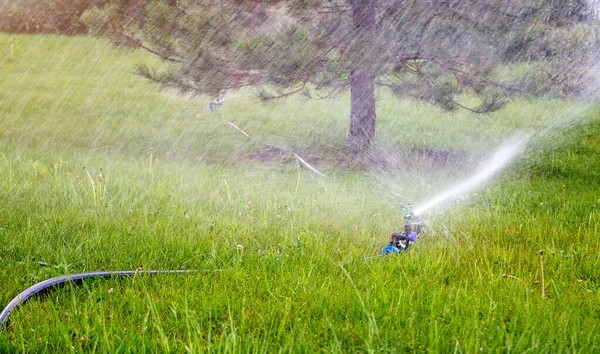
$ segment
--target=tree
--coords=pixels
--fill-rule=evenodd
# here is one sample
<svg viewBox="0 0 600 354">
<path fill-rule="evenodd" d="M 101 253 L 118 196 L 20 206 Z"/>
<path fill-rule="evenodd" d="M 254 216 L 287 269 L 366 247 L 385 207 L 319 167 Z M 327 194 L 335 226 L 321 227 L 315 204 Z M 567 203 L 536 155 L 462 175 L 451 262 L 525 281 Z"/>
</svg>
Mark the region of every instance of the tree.
<svg viewBox="0 0 600 354">
<path fill-rule="evenodd" d="M 103 6 L 106 0 L 20 0 L 16 1 L 0 0 L 0 31 L 12 33 L 44 33 L 65 34 L 69 35 L 87 33 L 87 28 L 78 20 L 83 12 L 94 6 Z"/>
<path fill-rule="evenodd" d="M 260 0 L 252 1 L 230 0 L 170 0 L 134 1 L 113 0 L 84 14 L 84 22 L 98 33 L 106 35 L 117 45 L 144 49 L 173 64 L 167 70 L 158 72 L 145 66 L 139 66 L 138 73 L 167 87 L 173 87 L 187 93 L 216 95 L 225 90 L 234 90 L 249 86 L 257 88 L 261 98 L 267 100 L 302 93 L 311 98 L 323 99 L 350 88 L 351 108 L 348 149 L 355 153 L 365 151 L 374 139 L 376 118 L 375 87 L 386 87 L 400 97 L 411 97 L 432 102 L 448 110 L 463 108 L 482 113 L 499 109 L 508 95 L 523 92 L 522 88 L 501 81 L 494 74 L 495 66 L 523 60 L 545 61 L 562 59 L 560 48 L 539 44 L 551 37 L 544 31 L 572 27 L 574 23 L 586 23 L 594 14 L 583 0 L 570 0 L 559 5 L 553 0 Z M 466 91 L 479 98 L 480 105 L 468 108 L 457 98 Z M 571 56 L 582 56 L 572 51 Z"/>
</svg>

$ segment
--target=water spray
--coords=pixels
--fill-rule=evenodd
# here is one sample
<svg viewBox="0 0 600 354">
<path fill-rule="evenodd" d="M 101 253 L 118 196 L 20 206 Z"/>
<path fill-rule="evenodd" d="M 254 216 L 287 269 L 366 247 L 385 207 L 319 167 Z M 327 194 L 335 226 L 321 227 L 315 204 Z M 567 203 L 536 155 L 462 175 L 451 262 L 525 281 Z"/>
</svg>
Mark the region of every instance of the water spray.
<svg viewBox="0 0 600 354">
<path fill-rule="evenodd" d="M 417 205 L 414 211 L 414 215 L 421 215 L 426 211 L 435 207 L 442 205 L 455 197 L 472 191 L 480 187 L 486 183 L 502 170 L 510 165 L 521 154 L 525 151 L 526 146 L 534 134 L 528 133 L 519 133 L 500 144 L 494 152 L 478 169 L 462 182 L 448 188 L 432 198 Z"/>
<path fill-rule="evenodd" d="M 264 146 L 272 146 L 287 152 L 293 156 L 298 161 L 308 169 L 312 172 L 322 177 L 327 177 L 293 151 L 288 148 L 264 143 L 259 141 L 250 135 L 245 131 L 231 121 L 226 121 L 230 126 L 235 129 L 248 138 Z M 209 102 L 208 107 L 209 111 L 215 113 L 215 106 L 222 106 L 225 100 L 222 93 L 214 100 L 216 101 Z"/>
<path fill-rule="evenodd" d="M 448 188 L 432 198 L 421 203 L 413 210 L 411 204 L 404 208 L 404 226 L 403 231 L 392 233 L 391 239 L 388 245 L 383 250 L 383 255 L 392 254 L 396 254 L 408 251 L 410 244 L 416 242 L 417 238 L 421 233 L 422 229 L 422 223 L 421 216 L 426 211 L 442 205 L 452 199 L 462 194 L 467 193 L 481 186 L 490 180 L 499 172 L 511 164 L 525 149 L 533 134 L 527 133 L 519 133 L 501 144 L 495 151 L 478 169 L 462 182 Z"/>
</svg>

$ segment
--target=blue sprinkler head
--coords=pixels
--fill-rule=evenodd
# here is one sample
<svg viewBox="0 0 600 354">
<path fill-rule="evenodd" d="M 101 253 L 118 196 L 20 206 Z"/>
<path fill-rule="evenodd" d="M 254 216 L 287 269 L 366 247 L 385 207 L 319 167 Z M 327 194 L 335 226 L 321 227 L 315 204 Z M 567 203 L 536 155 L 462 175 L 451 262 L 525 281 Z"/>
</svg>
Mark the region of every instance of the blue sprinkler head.
<svg viewBox="0 0 600 354">
<path fill-rule="evenodd" d="M 400 252 L 400 250 L 396 247 L 392 245 L 389 245 L 385 247 L 382 252 L 383 255 L 394 254 L 399 254 Z"/>
</svg>

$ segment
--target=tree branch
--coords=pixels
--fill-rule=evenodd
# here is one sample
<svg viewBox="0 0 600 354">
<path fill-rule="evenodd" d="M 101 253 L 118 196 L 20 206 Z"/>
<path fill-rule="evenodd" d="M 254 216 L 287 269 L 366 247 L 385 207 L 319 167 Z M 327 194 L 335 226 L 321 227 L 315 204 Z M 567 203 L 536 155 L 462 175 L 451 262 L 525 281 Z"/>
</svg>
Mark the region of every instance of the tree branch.
<svg viewBox="0 0 600 354">
<path fill-rule="evenodd" d="M 294 90 L 278 95 L 269 95 L 264 91 L 258 93 L 258 97 L 263 101 L 267 101 L 276 99 L 283 98 L 290 96 L 301 91 L 305 88 L 306 82 L 302 82 L 301 86 L 298 88 Z"/>
<path fill-rule="evenodd" d="M 144 45 L 141 41 L 134 38 L 121 31 L 117 31 L 118 34 L 124 37 L 129 41 L 139 48 L 140 48 L 149 52 L 157 56 L 166 61 L 175 62 L 176 62 L 180 63 L 184 61 L 181 59 L 176 59 L 152 49 Z M 183 56 L 177 53 L 173 52 L 171 53 L 181 58 L 185 58 Z"/>
</svg>

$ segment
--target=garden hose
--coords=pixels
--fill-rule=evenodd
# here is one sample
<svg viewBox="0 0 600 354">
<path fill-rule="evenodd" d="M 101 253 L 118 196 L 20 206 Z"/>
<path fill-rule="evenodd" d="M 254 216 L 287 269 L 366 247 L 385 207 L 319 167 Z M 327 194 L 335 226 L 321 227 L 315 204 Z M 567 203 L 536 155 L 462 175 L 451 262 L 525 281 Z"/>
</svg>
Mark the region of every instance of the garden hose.
<svg viewBox="0 0 600 354">
<path fill-rule="evenodd" d="M 0 314 L 0 330 L 5 328 L 12 311 L 28 300 L 32 296 L 45 291 L 56 286 L 69 282 L 74 282 L 79 283 L 88 278 L 99 278 L 122 277 L 126 277 L 138 275 L 153 275 L 169 273 L 172 274 L 187 273 L 198 272 L 195 270 L 151 270 L 147 271 L 139 270 L 131 271 L 107 271 L 80 273 L 61 276 L 49 279 L 36 284 L 28 288 L 15 297 L 2 311 Z"/>
</svg>

